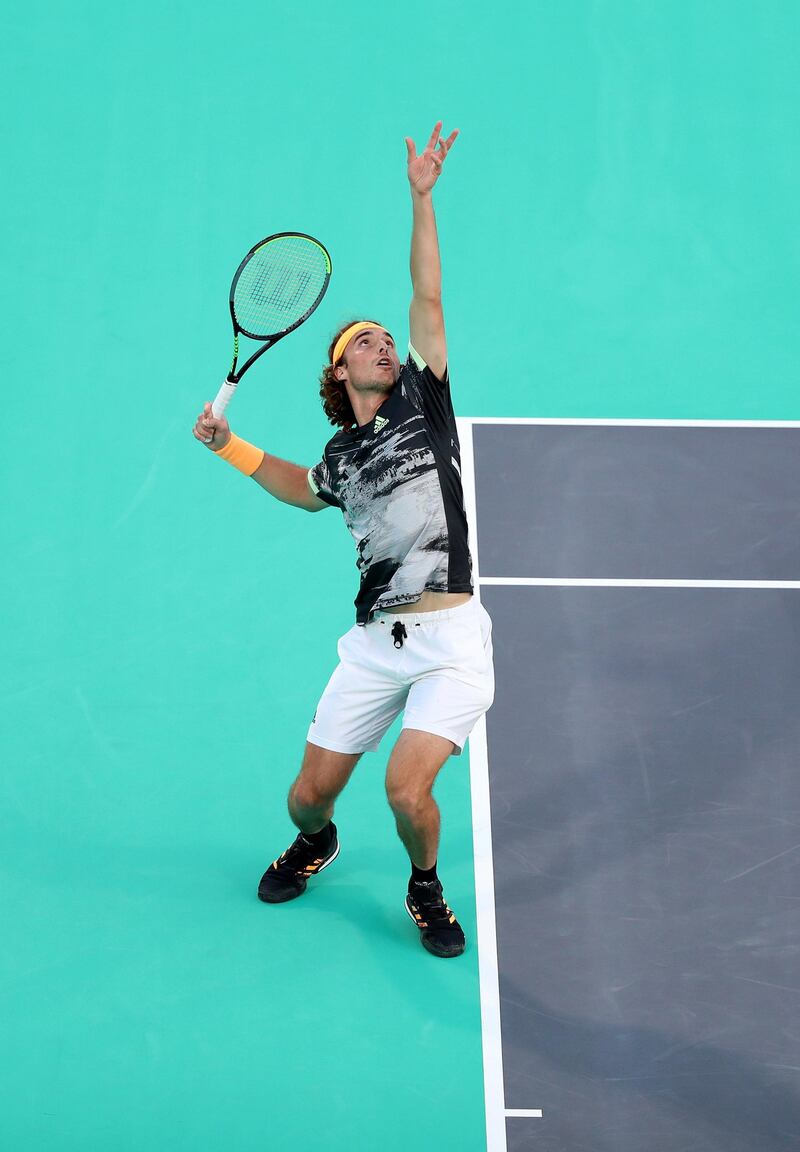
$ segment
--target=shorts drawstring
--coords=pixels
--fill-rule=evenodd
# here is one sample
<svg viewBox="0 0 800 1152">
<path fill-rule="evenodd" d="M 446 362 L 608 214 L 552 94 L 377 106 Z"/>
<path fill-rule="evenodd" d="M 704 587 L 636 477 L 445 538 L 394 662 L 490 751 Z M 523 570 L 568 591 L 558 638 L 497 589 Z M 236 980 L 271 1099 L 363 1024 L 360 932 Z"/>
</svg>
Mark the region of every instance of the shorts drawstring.
<svg viewBox="0 0 800 1152">
<path fill-rule="evenodd" d="M 404 639 L 407 638 L 407 634 L 405 626 L 401 621 L 396 621 L 391 630 L 391 634 L 393 638 L 394 647 L 398 649 L 402 648 Z"/>
</svg>

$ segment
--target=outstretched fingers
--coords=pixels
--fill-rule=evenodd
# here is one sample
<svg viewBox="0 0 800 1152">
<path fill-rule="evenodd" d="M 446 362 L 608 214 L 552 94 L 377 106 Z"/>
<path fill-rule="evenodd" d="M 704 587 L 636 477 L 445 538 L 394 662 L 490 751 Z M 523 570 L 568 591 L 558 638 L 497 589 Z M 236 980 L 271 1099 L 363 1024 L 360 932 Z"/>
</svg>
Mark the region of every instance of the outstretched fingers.
<svg viewBox="0 0 800 1152">
<path fill-rule="evenodd" d="M 455 129 L 444 142 L 440 141 L 439 146 L 440 150 L 442 150 L 444 155 L 449 151 L 458 135 L 460 130 Z"/>
<path fill-rule="evenodd" d="M 430 153 L 435 152 L 437 148 L 442 159 L 444 158 L 459 134 L 459 129 L 453 130 L 445 141 L 441 139 L 442 122 L 438 121 L 433 130 L 424 151 Z M 416 147 L 412 138 L 405 137 L 409 162 L 417 157 Z"/>
<path fill-rule="evenodd" d="M 441 166 L 443 163 L 450 149 L 458 134 L 459 130 L 455 130 L 446 140 L 439 140 L 438 149 L 435 154 L 435 157 Z"/>
<path fill-rule="evenodd" d="M 454 129 L 446 139 L 441 137 L 442 122 L 438 120 L 422 153 L 418 155 L 413 138 L 405 137 L 410 176 L 412 171 L 411 166 L 413 162 L 418 161 L 414 171 L 419 170 L 417 175 L 413 177 L 412 182 L 419 187 L 419 174 L 424 171 L 433 172 L 434 181 L 441 173 L 446 156 L 459 134 L 459 129 Z"/>
<path fill-rule="evenodd" d="M 436 147 L 439 139 L 443 121 L 438 121 L 434 127 L 430 138 L 426 147 L 426 151 L 433 151 Z"/>
<path fill-rule="evenodd" d="M 442 123 L 440 120 L 437 124 L 427 146 L 426 151 L 431 157 L 436 168 L 440 170 L 448 153 L 459 133 L 459 129 L 455 129 L 446 139 L 442 139 L 440 135 Z"/>
</svg>

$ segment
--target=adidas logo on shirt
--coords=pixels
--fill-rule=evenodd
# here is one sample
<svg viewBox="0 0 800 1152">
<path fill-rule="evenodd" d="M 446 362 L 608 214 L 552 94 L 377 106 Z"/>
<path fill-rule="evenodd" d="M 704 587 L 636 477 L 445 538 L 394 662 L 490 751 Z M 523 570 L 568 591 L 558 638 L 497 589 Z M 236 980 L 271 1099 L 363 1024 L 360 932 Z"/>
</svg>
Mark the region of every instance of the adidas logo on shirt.
<svg viewBox="0 0 800 1152">
<path fill-rule="evenodd" d="M 376 416 L 374 424 L 374 430 L 376 433 L 381 431 L 389 422 L 388 418 Z"/>
</svg>

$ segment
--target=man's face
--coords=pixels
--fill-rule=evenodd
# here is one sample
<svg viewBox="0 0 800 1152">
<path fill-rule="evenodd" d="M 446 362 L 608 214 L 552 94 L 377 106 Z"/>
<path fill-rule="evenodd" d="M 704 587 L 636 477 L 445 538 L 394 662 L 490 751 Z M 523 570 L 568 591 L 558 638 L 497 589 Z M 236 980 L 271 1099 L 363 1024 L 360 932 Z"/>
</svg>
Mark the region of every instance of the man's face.
<svg viewBox="0 0 800 1152">
<path fill-rule="evenodd" d="M 391 392 L 399 377 L 400 365 L 394 342 L 390 334 L 384 330 L 376 327 L 361 331 L 352 338 L 346 347 L 342 363 L 336 370 L 337 378 L 348 384 L 357 392 L 373 392 L 386 393 Z"/>
</svg>

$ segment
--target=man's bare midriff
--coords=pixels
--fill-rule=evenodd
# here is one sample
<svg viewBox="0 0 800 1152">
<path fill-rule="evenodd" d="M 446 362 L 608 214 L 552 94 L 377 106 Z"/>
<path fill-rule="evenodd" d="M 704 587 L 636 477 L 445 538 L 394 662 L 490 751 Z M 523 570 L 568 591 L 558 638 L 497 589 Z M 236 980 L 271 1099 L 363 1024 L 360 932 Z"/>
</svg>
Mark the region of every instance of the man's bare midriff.
<svg viewBox="0 0 800 1152">
<path fill-rule="evenodd" d="M 407 604 L 392 606 L 386 610 L 392 613 L 420 613 L 429 612 L 456 607 L 469 601 L 472 597 L 472 593 L 467 592 L 455 593 L 445 593 L 425 590 L 419 600 Z"/>
</svg>

